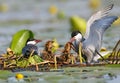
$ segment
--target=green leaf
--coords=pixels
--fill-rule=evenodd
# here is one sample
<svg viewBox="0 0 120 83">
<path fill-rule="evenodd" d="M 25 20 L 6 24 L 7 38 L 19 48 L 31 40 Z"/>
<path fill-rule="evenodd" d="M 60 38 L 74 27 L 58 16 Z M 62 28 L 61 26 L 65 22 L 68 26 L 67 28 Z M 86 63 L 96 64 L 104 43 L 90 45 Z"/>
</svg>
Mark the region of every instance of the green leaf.
<svg viewBox="0 0 120 83">
<path fill-rule="evenodd" d="M 34 65 L 37 63 L 43 62 L 43 60 L 39 57 L 41 56 L 35 55 L 28 58 L 29 59 L 24 58 L 20 58 L 17 62 L 17 64 L 16 62 L 17 67 L 23 67 L 24 68 L 30 66 L 31 64 Z"/>
<path fill-rule="evenodd" d="M 53 45 L 52 49 L 52 53 L 54 53 L 58 50 L 59 46 L 59 44 L 57 40 L 56 39 L 55 37 L 53 40 L 54 41 L 52 45 Z"/>
<path fill-rule="evenodd" d="M 77 30 L 80 31 L 84 36 L 86 29 L 86 20 L 82 18 L 81 18 L 78 16 L 73 16 L 70 18 L 71 30 L 72 31 Z"/>
<path fill-rule="evenodd" d="M 34 55 L 33 57 L 37 64 L 38 63 L 39 63 L 43 61 L 38 55 Z"/>
<path fill-rule="evenodd" d="M 21 59 L 23 60 L 18 60 L 16 65 L 18 66 L 16 67 L 25 67 L 29 66 L 29 63 L 27 59 Z"/>
<path fill-rule="evenodd" d="M 17 54 L 21 54 L 23 46 L 24 47 L 26 43 L 26 42 L 29 38 L 33 38 L 34 36 L 33 32 L 30 30 L 21 30 L 19 31 L 13 35 L 12 41 L 11 42 L 10 47 L 12 50 L 13 51 Z"/>
<path fill-rule="evenodd" d="M 36 62 L 33 57 L 29 57 L 28 61 L 29 61 L 30 64 L 35 64 Z"/>
</svg>

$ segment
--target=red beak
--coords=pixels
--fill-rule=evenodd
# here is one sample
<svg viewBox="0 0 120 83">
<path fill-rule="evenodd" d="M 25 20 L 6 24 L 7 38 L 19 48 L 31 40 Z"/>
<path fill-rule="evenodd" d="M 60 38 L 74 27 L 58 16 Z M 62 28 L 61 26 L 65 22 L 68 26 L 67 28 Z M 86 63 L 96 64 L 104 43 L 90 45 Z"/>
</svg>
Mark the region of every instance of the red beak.
<svg viewBox="0 0 120 83">
<path fill-rule="evenodd" d="M 74 37 L 70 39 L 71 44 L 75 39 L 75 37 Z"/>
<path fill-rule="evenodd" d="M 36 44 L 37 43 L 42 41 L 43 40 L 35 39 Z"/>
</svg>

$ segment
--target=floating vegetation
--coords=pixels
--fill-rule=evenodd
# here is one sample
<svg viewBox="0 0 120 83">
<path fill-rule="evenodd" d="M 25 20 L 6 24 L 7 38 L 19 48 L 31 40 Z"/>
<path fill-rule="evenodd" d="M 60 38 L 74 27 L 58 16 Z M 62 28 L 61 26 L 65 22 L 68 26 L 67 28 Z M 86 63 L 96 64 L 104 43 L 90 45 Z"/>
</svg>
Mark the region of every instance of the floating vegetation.
<svg viewBox="0 0 120 83">
<path fill-rule="evenodd" d="M 107 60 L 112 61 L 109 63 L 116 64 L 120 64 L 120 40 L 119 40 L 113 49 L 112 53 L 111 53 L 107 59 Z"/>
<path fill-rule="evenodd" d="M 86 20 L 78 16 L 73 16 L 70 18 L 70 22 L 71 26 L 70 31 L 78 30 L 79 31 L 84 35 L 85 34 L 86 26 L 87 25 Z"/>
<path fill-rule="evenodd" d="M 24 20 L 15 19 L 12 19 L 10 20 L 5 21 L 7 20 L 3 21 L 2 22 L 1 20 L 0 25 L 3 26 L 15 25 L 19 25 L 32 24 L 40 22 L 37 20 L 26 19 Z"/>
<path fill-rule="evenodd" d="M 34 35 L 31 31 L 27 30 L 20 30 L 22 31 L 18 31 L 13 37 L 13 39 L 10 48 L 7 48 L 6 53 L 2 54 L 0 54 L 0 69 L 3 70 L 10 70 L 15 72 L 18 71 L 50 71 L 52 69 L 56 69 L 64 67 L 80 67 L 95 66 L 99 66 L 115 64 L 120 64 L 120 40 L 118 41 L 113 50 L 111 53 L 109 53 L 103 57 L 101 58 L 99 58 L 99 63 L 90 64 L 86 64 L 85 61 L 82 56 L 82 52 L 81 43 L 80 46 L 79 51 L 79 55 L 75 53 L 71 53 L 72 48 L 74 50 L 73 44 L 69 42 L 66 43 L 63 48 L 60 48 L 58 43 L 56 39 L 50 40 L 49 40 L 45 43 L 44 48 L 41 52 L 40 55 L 34 55 L 34 50 L 31 52 L 29 57 L 23 57 L 23 53 L 22 55 L 21 50 L 27 40 L 29 37 L 33 37 Z M 19 45 L 22 46 L 22 47 L 19 47 Z M 58 55 L 58 51 L 60 51 L 59 53 Z M 22 43 L 21 41 L 22 39 Z M 24 44 L 23 46 L 22 44 Z"/>
<path fill-rule="evenodd" d="M 34 35 L 32 31 L 30 30 L 21 30 L 19 31 L 14 34 L 11 42 L 10 47 L 16 54 L 20 54 L 22 52 L 22 48 L 25 46 L 26 42 L 29 38 L 34 38 Z"/>
<path fill-rule="evenodd" d="M 0 6 L 0 12 L 7 12 L 9 9 L 8 5 L 5 3 L 1 3 Z"/>
<path fill-rule="evenodd" d="M 59 47 L 59 44 L 55 38 L 53 40 L 52 46 L 53 44 L 52 51 L 53 53 L 57 51 Z"/>
<path fill-rule="evenodd" d="M 65 13 L 63 11 L 59 11 L 57 15 L 57 18 L 60 19 L 65 19 L 66 17 Z"/>
<path fill-rule="evenodd" d="M 56 6 L 52 5 L 53 6 L 50 6 L 48 10 L 50 14 L 55 15 L 56 14 L 58 10 Z"/>
<path fill-rule="evenodd" d="M 50 40 L 46 42 L 45 47 L 41 54 L 41 56 L 36 55 L 32 56 L 29 56 L 29 58 L 24 58 L 22 55 L 22 54 L 18 56 L 15 55 L 13 51 L 9 48 L 8 48 L 6 53 L 5 54 L 1 54 L 0 61 L 0 69 L 3 70 L 10 70 L 15 72 L 18 71 L 51 71 L 49 70 L 55 68 L 55 69 L 63 67 L 78 67 L 95 66 L 101 66 L 115 64 L 120 64 L 120 45 L 119 47 L 120 43 L 120 39 L 118 42 L 115 47 L 111 53 L 106 56 L 108 56 L 107 58 L 103 57 L 109 62 L 107 63 L 103 60 L 101 58 L 99 63 L 91 64 L 88 65 L 84 63 L 78 58 L 80 56 L 73 53 L 71 53 L 72 45 L 70 42 L 67 42 L 59 55 L 55 53 L 52 52 L 53 42 L 54 41 Z M 31 54 L 32 55 L 33 51 Z"/>
<path fill-rule="evenodd" d="M 89 3 L 89 7 L 94 10 L 95 10 L 100 7 L 101 3 L 101 0 L 90 0 Z"/>
</svg>

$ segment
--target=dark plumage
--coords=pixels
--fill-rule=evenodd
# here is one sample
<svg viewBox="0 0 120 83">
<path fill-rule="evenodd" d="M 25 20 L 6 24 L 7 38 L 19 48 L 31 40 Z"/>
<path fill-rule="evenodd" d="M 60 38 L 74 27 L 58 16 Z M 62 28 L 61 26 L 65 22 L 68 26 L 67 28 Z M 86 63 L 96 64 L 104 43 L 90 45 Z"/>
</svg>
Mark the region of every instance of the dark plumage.
<svg viewBox="0 0 120 83">
<path fill-rule="evenodd" d="M 34 50 L 33 55 L 38 55 L 38 47 L 34 44 L 36 44 L 42 40 L 30 39 L 28 39 L 27 43 L 26 44 L 26 45 L 22 50 L 23 57 L 28 58 L 29 58 L 29 57 L 32 52 L 32 50 L 33 52 Z"/>
</svg>

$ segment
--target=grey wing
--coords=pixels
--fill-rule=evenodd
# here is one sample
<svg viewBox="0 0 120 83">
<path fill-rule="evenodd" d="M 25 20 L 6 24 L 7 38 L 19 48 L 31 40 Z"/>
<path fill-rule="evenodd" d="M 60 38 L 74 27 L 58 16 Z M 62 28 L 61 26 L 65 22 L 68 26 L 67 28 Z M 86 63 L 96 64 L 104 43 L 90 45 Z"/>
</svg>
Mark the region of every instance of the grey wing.
<svg viewBox="0 0 120 83">
<path fill-rule="evenodd" d="M 94 47 L 96 48 L 94 49 L 100 50 L 101 46 L 102 38 L 103 38 L 103 34 L 107 28 L 109 28 L 114 21 L 119 17 L 115 16 L 107 16 L 105 17 L 104 17 L 98 20 L 94 21 L 92 25 L 90 27 L 90 32 L 88 38 L 82 43 L 86 46 L 90 46 L 90 45 Z"/>
<path fill-rule="evenodd" d="M 113 8 L 114 4 L 111 4 L 109 5 L 103 9 L 102 9 L 94 14 L 90 17 L 87 23 L 86 34 L 85 32 L 84 38 L 87 39 L 88 38 L 91 25 L 93 24 L 95 20 L 101 19 L 103 17 L 107 16 L 111 9 Z"/>
</svg>

